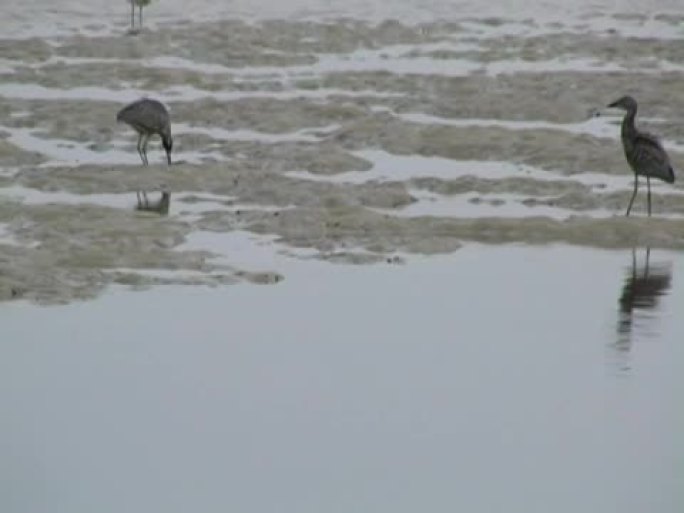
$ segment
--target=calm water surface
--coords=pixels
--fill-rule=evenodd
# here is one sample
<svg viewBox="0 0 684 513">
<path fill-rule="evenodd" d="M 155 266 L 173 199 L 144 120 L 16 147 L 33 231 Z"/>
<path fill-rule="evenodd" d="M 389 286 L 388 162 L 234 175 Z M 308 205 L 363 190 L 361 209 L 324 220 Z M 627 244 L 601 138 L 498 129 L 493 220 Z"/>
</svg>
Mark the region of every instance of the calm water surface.
<svg viewBox="0 0 684 513">
<path fill-rule="evenodd" d="M 684 266 L 680 254 L 642 248 L 618 252 L 562 247 L 533 248 L 469 246 L 449 256 L 409 260 L 409 265 L 347 266 L 289 259 L 268 252 L 262 260 L 248 247 L 240 267 L 242 239 L 221 253 L 241 268 L 281 272 L 286 281 L 265 287 L 246 284 L 212 289 L 161 287 L 142 292 L 112 289 L 95 301 L 47 308 L 15 303 L 0 305 L 0 513 L 225 513 L 405 513 L 446 511 L 476 513 L 672 513 L 684 511 L 684 412 L 679 395 L 684 386 Z M 196 2 L 165 0 L 146 9 L 147 28 L 235 17 L 309 19 L 349 16 L 375 21 L 391 18 L 407 21 L 493 16 L 509 21 L 485 23 L 475 38 L 527 31 L 615 30 L 640 37 L 670 37 L 663 45 L 679 45 L 680 27 L 653 14 L 681 13 L 680 0 L 488 1 L 415 0 L 399 2 L 319 0 Z M 101 0 L 3 2 L 2 37 L 124 34 L 130 19 L 126 3 Z M 4 60 L 7 105 L 35 92 L 23 81 L 20 94 L 12 91 L 16 62 Z M 97 83 L 88 86 L 123 103 L 119 85 Z M 53 147 L 30 132 L 17 132 L 46 153 Z M 527 18 L 545 22 L 531 27 L 511 22 Z M 451 69 L 440 61 L 430 74 Z M 69 163 L 69 147 L 56 155 Z M 615 12 L 647 15 L 614 17 Z M 118 152 L 114 162 L 127 162 Z"/>
<path fill-rule="evenodd" d="M 405 266 L 354 267 L 281 259 L 274 262 L 286 281 L 273 286 L 240 285 L 222 288 L 159 288 L 144 292 L 113 291 L 96 301 L 48 308 L 14 304 L 0 308 L 0 510 L 4 512 L 57 513 L 142 511 L 187 512 L 394 512 L 437 511 L 502 512 L 681 512 L 682 498 L 684 412 L 678 397 L 684 382 L 684 289 L 678 285 L 684 267 L 676 254 L 653 250 L 646 273 L 644 248 L 633 254 L 562 247 L 534 248 L 472 246 L 447 257 L 422 259 Z"/>
</svg>

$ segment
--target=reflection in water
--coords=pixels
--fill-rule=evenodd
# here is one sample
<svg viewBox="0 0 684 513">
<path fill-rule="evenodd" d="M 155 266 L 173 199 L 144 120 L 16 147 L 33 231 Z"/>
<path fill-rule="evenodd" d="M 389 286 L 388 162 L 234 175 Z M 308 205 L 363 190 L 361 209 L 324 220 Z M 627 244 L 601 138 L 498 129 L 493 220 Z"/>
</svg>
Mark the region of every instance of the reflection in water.
<svg viewBox="0 0 684 513">
<path fill-rule="evenodd" d="M 155 212 L 161 215 L 168 215 L 170 204 L 170 192 L 163 190 L 159 200 L 150 202 L 146 193 L 138 194 L 136 210 L 142 211 Z"/>
<path fill-rule="evenodd" d="M 649 328 L 657 322 L 658 316 L 652 313 L 659 307 L 659 298 L 667 293 L 671 286 L 672 272 L 670 263 L 659 262 L 654 264 L 650 264 L 650 248 L 646 248 L 645 261 L 637 266 L 637 251 L 635 247 L 632 251 L 632 266 L 626 277 L 619 300 L 619 320 L 617 328 L 618 339 L 614 347 L 621 355 L 630 352 L 635 327 L 638 332 L 645 334 L 653 333 Z"/>
</svg>

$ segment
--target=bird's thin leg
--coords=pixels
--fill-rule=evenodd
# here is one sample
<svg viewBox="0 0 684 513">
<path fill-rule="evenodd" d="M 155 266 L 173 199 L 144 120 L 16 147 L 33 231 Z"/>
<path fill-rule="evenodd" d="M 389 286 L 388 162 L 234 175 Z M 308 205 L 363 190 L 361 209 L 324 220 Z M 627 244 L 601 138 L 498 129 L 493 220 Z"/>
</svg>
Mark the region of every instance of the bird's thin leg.
<svg viewBox="0 0 684 513">
<path fill-rule="evenodd" d="M 148 165 L 147 157 L 146 154 L 145 149 L 147 137 L 148 136 L 144 133 L 140 133 L 138 144 L 138 152 L 141 158 L 143 165 Z"/>
<path fill-rule="evenodd" d="M 141 190 L 136 191 L 137 200 L 139 208 L 147 207 L 149 202 L 147 196 L 146 191 L 143 189 L 139 189 Z"/>
<path fill-rule="evenodd" d="M 650 253 L 651 249 L 650 246 L 648 246 L 646 251 L 646 255 L 645 268 L 644 277 L 647 278 L 649 273 L 649 267 Z"/>
<path fill-rule="evenodd" d="M 146 150 L 147 145 L 150 137 L 150 133 L 144 133 L 142 142 L 141 146 L 141 150 L 145 165 L 149 165 Z M 143 188 L 142 193 L 145 207 L 149 207 L 149 202 L 146 191 Z"/>
<path fill-rule="evenodd" d="M 650 218 L 651 214 L 651 199 L 650 182 L 650 178 L 651 177 L 647 176 L 647 199 L 648 215 Z"/>
<path fill-rule="evenodd" d="M 637 193 L 638 185 L 638 176 L 639 175 L 635 174 L 634 188 L 632 196 L 627 210 L 625 216 L 628 217 L 630 213 L 632 206 L 634 200 Z"/>
<path fill-rule="evenodd" d="M 141 4 L 139 7 L 139 27 L 142 28 L 143 24 L 143 7 Z"/>
<path fill-rule="evenodd" d="M 145 157 L 142 150 L 142 146 L 144 135 L 145 134 L 141 133 L 139 135 L 137 146 L 137 150 L 142 161 L 143 165 L 147 165 Z"/>
<path fill-rule="evenodd" d="M 139 208 L 144 208 L 148 207 L 149 202 L 147 196 L 146 191 L 142 189 L 141 189 L 136 192 Z"/>
<path fill-rule="evenodd" d="M 145 134 L 143 139 L 142 146 L 142 153 L 144 157 L 145 166 L 146 165 L 148 165 L 148 160 L 146 150 L 148 142 L 150 137 L 149 134 Z"/>
<path fill-rule="evenodd" d="M 134 29 L 135 27 L 135 6 L 133 0 L 129 0 L 131 1 L 131 28 Z"/>
</svg>

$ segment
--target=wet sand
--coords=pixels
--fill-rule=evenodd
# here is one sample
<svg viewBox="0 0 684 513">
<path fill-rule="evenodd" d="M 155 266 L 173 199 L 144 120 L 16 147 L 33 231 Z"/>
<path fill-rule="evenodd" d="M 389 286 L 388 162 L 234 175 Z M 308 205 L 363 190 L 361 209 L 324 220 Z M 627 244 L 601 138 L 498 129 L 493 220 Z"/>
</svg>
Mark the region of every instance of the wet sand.
<svg viewBox="0 0 684 513">
<path fill-rule="evenodd" d="M 654 185 L 654 219 L 643 218 L 644 197 L 637 199 L 634 219 L 621 217 L 631 194 L 631 176 L 619 145 L 619 116 L 592 117 L 590 112 L 628 91 L 642 102 L 641 124 L 660 133 L 676 165 L 684 161 L 684 148 L 678 124 L 684 113 L 676 100 L 683 75 L 684 39 L 677 38 L 679 18 L 664 15 L 656 20 L 665 39 L 631 34 L 645 19 L 623 18 L 606 12 L 601 26 L 495 19 L 468 19 L 410 24 L 396 20 L 270 21 L 217 20 L 153 26 L 134 37 L 115 27 L 108 33 L 5 40 L 0 55 L 0 167 L 0 223 L 6 236 L 0 240 L 0 259 L 6 263 L 0 279 L 0 298 L 59 303 L 94 297 L 110 283 L 149 284 L 145 273 L 155 268 L 170 283 L 233 283 L 245 277 L 238 268 L 216 264 L 216 251 L 187 252 L 181 244 L 198 230 L 225 233 L 238 229 L 270 237 L 290 247 L 312 249 L 317 258 L 351 263 L 391 261 L 396 253 L 431 254 L 454 251 L 470 242 L 547 244 L 559 242 L 605 248 L 630 248 L 637 245 L 671 249 L 684 247 L 684 209 L 680 186 Z M 118 108 L 142 95 L 158 97 L 169 105 L 174 123 L 176 164 L 165 167 L 156 141 L 151 144 L 152 167 L 139 166 L 133 131 L 113 122 Z M 142 189 L 158 200 L 161 189 L 171 192 L 167 217 L 136 210 L 135 192 Z"/>
</svg>

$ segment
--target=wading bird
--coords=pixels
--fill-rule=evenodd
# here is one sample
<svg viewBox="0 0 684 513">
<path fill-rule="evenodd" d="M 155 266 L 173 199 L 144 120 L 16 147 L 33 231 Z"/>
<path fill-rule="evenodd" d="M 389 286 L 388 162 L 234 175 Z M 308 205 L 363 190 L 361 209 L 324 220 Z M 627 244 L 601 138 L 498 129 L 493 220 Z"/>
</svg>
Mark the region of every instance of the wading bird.
<svg viewBox="0 0 684 513">
<path fill-rule="evenodd" d="M 645 176 L 647 180 L 647 201 L 648 215 L 651 216 L 651 200 L 650 181 L 651 177 L 657 178 L 671 184 L 675 181 L 674 171 L 666 152 L 656 137 L 650 134 L 637 130 L 634 122 L 637 110 L 637 101 L 630 96 L 624 96 L 607 106 L 611 108 L 619 108 L 626 111 L 621 128 L 621 137 L 626 159 L 634 173 L 634 190 L 626 213 L 628 217 L 637 193 L 639 175 Z"/>
<path fill-rule="evenodd" d="M 161 138 L 163 146 L 166 152 L 168 164 L 171 165 L 171 155 L 173 144 L 173 140 L 171 135 L 170 118 L 167 110 L 162 103 L 156 100 L 147 98 L 143 98 L 128 105 L 119 111 L 117 115 L 117 122 L 123 122 L 131 126 L 139 135 L 137 147 L 138 152 L 144 165 L 148 165 L 146 149 L 149 138 L 158 134 Z"/>
<path fill-rule="evenodd" d="M 143 8 L 151 3 L 151 0 L 129 0 L 131 5 L 131 30 L 135 30 L 135 7 L 137 6 L 139 9 L 139 29 L 142 29 L 143 21 Z"/>
<path fill-rule="evenodd" d="M 168 112 L 162 103 L 156 100 L 143 98 L 128 105 L 119 111 L 117 115 L 117 122 L 123 122 L 134 128 L 139 135 L 137 146 L 138 152 L 144 165 L 148 165 L 146 149 L 150 137 L 157 134 L 161 137 L 163 146 L 166 152 L 168 164 L 171 165 L 171 153 L 173 145 L 173 140 L 171 135 L 170 120 Z M 147 194 L 142 190 L 142 197 L 147 204 Z M 138 201 L 141 202 L 141 192 L 138 190 Z"/>
</svg>

